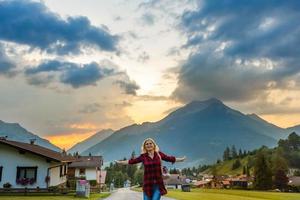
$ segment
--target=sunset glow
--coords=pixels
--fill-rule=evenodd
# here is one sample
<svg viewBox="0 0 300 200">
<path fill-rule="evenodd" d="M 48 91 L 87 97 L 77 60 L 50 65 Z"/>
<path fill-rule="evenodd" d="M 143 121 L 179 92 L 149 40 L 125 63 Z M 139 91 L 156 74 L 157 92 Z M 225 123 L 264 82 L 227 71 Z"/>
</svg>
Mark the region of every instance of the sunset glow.
<svg viewBox="0 0 300 200">
<path fill-rule="evenodd" d="M 64 133 L 52 136 L 48 136 L 44 138 L 50 141 L 50 142 L 59 147 L 63 149 L 67 150 L 71 147 L 77 143 L 82 141 L 86 139 L 96 133 L 94 132 L 86 132 L 88 133 L 74 134 L 64 134 Z"/>
<path fill-rule="evenodd" d="M 117 130 L 135 123 L 154 122 L 161 120 L 171 112 L 193 101 L 201 101 L 213 98 L 218 99 L 228 106 L 245 114 L 254 113 L 271 123 L 284 128 L 300 125 L 300 59 L 298 50 L 300 41 L 299 32 L 299 13 L 296 1 L 283 1 L 279 4 L 266 1 L 250 1 L 244 4 L 240 1 L 221 1 L 215 4 L 208 0 L 157 1 L 153 0 L 142 1 L 110 0 L 97 1 L 67 0 L 0 0 L 0 93 L 0 120 L 20 124 L 28 130 L 42 138 L 46 138 L 59 147 L 68 149 L 73 145 L 102 130 L 110 128 Z"/>
</svg>

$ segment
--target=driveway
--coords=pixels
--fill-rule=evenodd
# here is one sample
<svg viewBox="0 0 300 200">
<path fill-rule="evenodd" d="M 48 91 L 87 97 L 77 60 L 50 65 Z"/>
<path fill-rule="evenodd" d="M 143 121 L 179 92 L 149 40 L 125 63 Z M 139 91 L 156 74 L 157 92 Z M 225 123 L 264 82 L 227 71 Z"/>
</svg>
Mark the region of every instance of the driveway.
<svg viewBox="0 0 300 200">
<path fill-rule="evenodd" d="M 143 198 L 143 196 L 141 192 L 139 192 L 133 191 L 128 188 L 121 188 L 112 193 L 109 197 L 108 197 L 103 200 L 142 200 Z M 161 200 L 176 200 L 166 197 L 161 197 Z"/>
</svg>

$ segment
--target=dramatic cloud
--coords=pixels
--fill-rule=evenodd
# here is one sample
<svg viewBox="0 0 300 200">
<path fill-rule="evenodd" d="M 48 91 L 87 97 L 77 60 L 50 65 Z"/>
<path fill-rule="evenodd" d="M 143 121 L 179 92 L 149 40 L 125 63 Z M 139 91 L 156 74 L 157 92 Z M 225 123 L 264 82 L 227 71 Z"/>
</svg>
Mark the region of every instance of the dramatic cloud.
<svg viewBox="0 0 300 200">
<path fill-rule="evenodd" d="M 137 85 L 137 83 L 133 81 L 129 81 L 119 80 L 115 82 L 117 84 L 124 90 L 126 94 L 132 95 L 136 95 L 137 94 L 136 91 L 141 88 Z"/>
<path fill-rule="evenodd" d="M 0 75 L 8 76 L 9 77 L 15 75 L 16 72 L 14 71 L 16 66 L 15 67 L 15 63 L 12 60 L 8 58 L 6 54 L 2 45 L 0 43 Z"/>
<path fill-rule="evenodd" d="M 59 81 L 65 84 L 70 85 L 74 88 L 78 88 L 84 86 L 92 85 L 96 85 L 97 81 L 111 75 L 115 73 L 114 69 L 110 69 L 99 66 L 99 64 L 92 62 L 88 64 L 83 64 L 81 65 L 76 63 L 68 62 L 63 62 L 56 60 L 48 60 L 50 61 L 45 61 L 36 67 L 29 68 L 24 72 L 29 78 L 31 84 L 43 85 L 46 83 L 43 81 L 38 81 L 41 79 L 36 78 L 46 74 L 48 78 L 43 80 L 47 81 L 45 82 L 54 80 L 53 76 L 49 76 L 49 73 L 54 72 L 59 73 Z M 33 82 L 32 80 L 37 80 Z M 35 79 L 32 79 L 33 76 Z"/>
<path fill-rule="evenodd" d="M 112 74 L 113 72 L 112 70 L 104 69 L 100 68 L 97 63 L 92 63 L 88 64 L 83 66 L 85 67 L 74 67 L 62 74 L 61 79 L 63 83 L 72 85 L 72 87 L 77 88 L 88 85 L 96 85 L 96 82 L 101 79 Z"/>
<path fill-rule="evenodd" d="M 300 52 L 299 48 L 300 42 L 300 14 L 298 11 L 300 8 L 300 2 L 289 0 L 285 1 L 281 0 L 263 1 L 258 0 L 248 1 L 244 0 L 238 1 L 207 1 L 200 2 L 198 9 L 192 11 L 188 11 L 183 14 L 181 24 L 181 29 L 188 39 L 184 47 L 192 50 L 192 52 L 186 61 L 182 66 L 179 74 L 178 86 L 172 96 L 182 101 L 190 101 L 194 99 L 201 99 L 215 97 L 225 100 L 232 101 L 246 101 L 268 96 L 272 90 L 299 90 L 300 56 Z"/>
<path fill-rule="evenodd" d="M 20 1 L 14 0 L 10 1 L 0 1 L 0 39 L 6 41 L 28 45 L 33 48 L 37 48 L 52 53 L 52 52 L 60 54 L 79 53 L 82 46 L 91 46 L 106 51 L 117 51 L 118 36 L 113 36 L 105 27 L 96 27 L 91 24 L 88 18 L 82 16 L 74 17 L 68 17 L 67 19 L 63 19 L 58 15 L 50 11 L 43 3 L 31 1 L 19 0 Z"/>
</svg>

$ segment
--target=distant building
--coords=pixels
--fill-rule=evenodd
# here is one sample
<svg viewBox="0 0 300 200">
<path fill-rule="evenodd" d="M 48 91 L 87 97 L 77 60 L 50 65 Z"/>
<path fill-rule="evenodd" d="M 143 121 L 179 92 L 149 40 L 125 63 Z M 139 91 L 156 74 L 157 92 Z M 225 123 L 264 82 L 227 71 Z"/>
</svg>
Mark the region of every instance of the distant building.
<svg viewBox="0 0 300 200">
<path fill-rule="evenodd" d="M 288 185 L 291 186 L 297 186 L 295 187 L 300 186 L 300 176 L 292 176 L 288 178 L 290 179 L 289 180 Z"/>
<path fill-rule="evenodd" d="M 246 188 L 253 183 L 253 178 L 245 175 L 235 176 L 237 177 L 231 177 L 227 176 L 223 175 L 225 176 L 216 176 L 212 177 L 212 178 L 207 176 L 205 179 L 198 181 L 194 183 L 195 186 L 201 188 L 219 188 L 217 189 L 226 188 L 234 188 L 232 187 Z"/>
<path fill-rule="evenodd" d="M 130 180 L 126 180 L 124 183 L 124 188 L 128 188 L 131 187 L 131 181 Z"/>
<path fill-rule="evenodd" d="M 69 166 L 68 177 L 71 178 L 84 178 L 87 180 L 96 180 L 98 184 L 100 184 L 102 179 L 103 182 L 103 177 L 101 180 L 101 175 L 105 175 L 106 177 L 106 173 L 101 173 L 101 167 L 103 163 L 103 161 L 102 156 L 77 156 L 74 162 L 72 162 Z"/>
<path fill-rule="evenodd" d="M 300 171 L 300 169 L 296 168 L 289 168 L 288 171 L 287 176 L 291 176 L 290 177 L 294 176 L 295 172 Z"/>
<path fill-rule="evenodd" d="M 3 188 L 3 184 L 7 183 L 11 184 L 11 188 L 38 188 L 47 188 L 50 186 L 55 186 L 63 184 L 66 182 L 66 176 L 68 168 L 67 164 L 74 160 L 72 156 L 68 156 L 64 153 L 60 153 L 35 144 L 33 139 L 28 143 L 18 142 L 5 139 L 7 138 L 0 137 L 0 188 Z"/>
<path fill-rule="evenodd" d="M 178 174 L 170 174 L 170 177 L 168 179 L 164 180 L 164 181 L 166 188 L 171 189 L 181 189 L 182 185 L 186 184 L 186 180 L 185 182 L 186 177 L 182 176 Z"/>
<path fill-rule="evenodd" d="M 211 188 L 211 184 L 212 180 L 199 180 L 201 181 L 194 182 L 193 185 L 199 188 Z"/>
<path fill-rule="evenodd" d="M 246 175 L 241 175 L 239 176 L 227 179 L 230 183 L 230 187 L 236 187 L 243 188 L 247 188 L 252 181 L 253 181 L 251 177 L 249 177 Z"/>
</svg>

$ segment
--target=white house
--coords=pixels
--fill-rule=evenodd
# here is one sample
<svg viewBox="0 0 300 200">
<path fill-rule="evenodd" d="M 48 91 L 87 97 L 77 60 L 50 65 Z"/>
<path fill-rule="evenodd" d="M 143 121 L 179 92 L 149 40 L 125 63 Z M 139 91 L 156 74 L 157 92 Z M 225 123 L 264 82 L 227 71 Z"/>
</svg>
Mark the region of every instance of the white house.
<svg viewBox="0 0 300 200">
<path fill-rule="evenodd" d="M 103 156 L 77 156 L 77 158 L 68 166 L 69 170 L 68 175 L 70 177 L 80 178 L 83 177 L 87 180 L 96 180 L 99 185 L 101 181 L 101 167 L 103 162 L 102 157 Z"/>
<path fill-rule="evenodd" d="M 166 188 L 171 189 L 181 189 L 182 185 L 186 184 L 185 179 L 187 178 L 178 174 L 170 174 L 170 177 L 164 180 L 164 181 Z"/>
<path fill-rule="evenodd" d="M 66 182 L 67 166 L 68 162 L 72 161 L 73 157 L 39 146 L 34 144 L 34 141 L 27 143 L 12 141 L 8 140 L 5 138 L 0 137 L 0 188 L 3 188 L 3 185 L 7 183 L 11 184 L 11 188 L 38 188 L 47 188 L 50 186 L 56 186 Z"/>
</svg>

